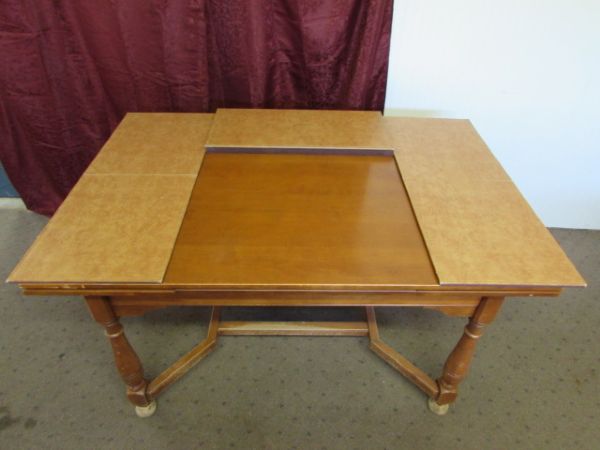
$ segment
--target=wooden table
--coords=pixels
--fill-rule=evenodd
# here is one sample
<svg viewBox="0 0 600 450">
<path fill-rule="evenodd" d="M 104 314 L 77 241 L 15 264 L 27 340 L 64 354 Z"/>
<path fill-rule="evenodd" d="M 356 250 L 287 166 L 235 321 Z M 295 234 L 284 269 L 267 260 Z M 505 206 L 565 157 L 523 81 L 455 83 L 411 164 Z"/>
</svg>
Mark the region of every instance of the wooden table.
<svg viewBox="0 0 600 450">
<path fill-rule="evenodd" d="M 556 296 L 567 286 L 586 286 L 582 278 L 526 202 L 467 120 L 390 118 L 371 112 L 218 109 L 216 114 L 128 114 L 10 276 L 8 281 L 19 283 L 26 295 L 83 295 L 94 319 L 102 325 L 113 349 L 117 368 L 127 387 L 127 395 L 141 417 L 153 414 L 156 396 L 212 350 L 219 335 L 304 335 L 369 336 L 372 350 L 426 393 L 432 411 L 442 415 L 456 398 L 459 384 L 466 375 L 477 341 L 498 312 L 506 296 Z M 128 342 L 119 318 L 171 306 L 213 306 L 207 338 L 152 381 L 145 379 L 139 358 Z M 439 378 L 430 377 L 382 341 L 378 333 L 375 310 L 378 306 L 423 307 L 469 319 Z M 365 309 L 365 322 L 220 322 L 220 309 L 229 306 L 278 307 L 357 306 Z"/>
</svg>

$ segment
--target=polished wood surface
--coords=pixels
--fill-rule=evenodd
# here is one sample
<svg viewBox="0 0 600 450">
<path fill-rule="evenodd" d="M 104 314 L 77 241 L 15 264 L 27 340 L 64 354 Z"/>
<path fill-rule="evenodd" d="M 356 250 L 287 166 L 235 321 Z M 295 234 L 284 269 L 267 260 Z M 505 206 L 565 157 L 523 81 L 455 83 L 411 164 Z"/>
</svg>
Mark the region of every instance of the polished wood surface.
<svg viewBox="0 0 600 450">
<path fill-rule="evenodd" d="M 344 164 L 341 172 L 328 162 L 325 170 L 315 170 L 315 155 L 255 155 L 245 163 L 255 171 L 266 170 L 266 175 L 230 172 L 221 164 L 219 180 L 210 176 L 214 162 L 201 171 L 193 203 L 205 208 L 219 200 L 235 201 L 253 225 L 242 230 L 235 212 L 214 209 L 209 212 L 227 220 L 219 231 L 212 216 L 201 219 L 196 211 L 187 211 L 202 228 L 196 233 L 182 220 L 193 182 L 204 156 L 203 144 L 213 117 L 206 114 L 135 113 L 127 116 L 8 280 L 21 283 L 28 293 L 41 292 L 47 287 L 57 294 L 70 294 L 75 290 L 94 292 L 140 283 L 153 284 L 160 289 L 192 290 L 209 286 L 254 289 L 264 286 L 285 288 L 284 282 L 302 289 L 363 289 L 376 285 L 381 289 L 442 287 L 447 290 L 477 288 L 484 294 L 503 289 L 540 294 L 544 290 L 586 285 L 582 278 L 547 231 L 467 120 L 388 118 L 374 112 L 244 110 L 218 110 L 207 141 L 212 150 L 243 148 L 309 148 L 313 151 L 392 151 L 405 185 L 397 184 L 390 167 L 345 155 L 325 155 L 321 157 L 358 161 L 365 164 Z M 276 180 L 274 184 L 290 195 L 290 212 L 296 207 L 296 217 L 277 218 L 283 210 L 261 211 L 259 185 Z M 427 265 L 420 255 L 411 268 L 409 258 L 427 253 L 433 265 L 431 274 L 417 267 Z M 255 256 L 262 271 L 254 277 L 241 276 L 249 271 L 249 258 Z M 296 192 L 291 188 L 301 179 L 303 183 L 320 183 L 313 191 Z M 414 241 L 406 231 L 416 221 L 423 236 Z M 268 159 L 298 158 L 294 164 L 263 164 Z M 196 264 L 203 256 L 186 251 L 184 247 L 202 249 L 209 258 Z M 311 205 L 303 208 L 307 218 L 300 217 L 297 197 Z M 170 254 L 174 249 L 171 272 L 164 278 Z M 244 187 L 250 191 L 234 198 L 233 190 Z M 232 240 L 230 251 L 223 251 L 226 234 Z M 324 201 L 333 214 L 315 209 Z M 172 249 L 181 226 L 181 246 Z M 260 224 L 269 224 L 269 232 L 259 233 Z M 290 243 L 290 258 L 284 258 L 286 244 Z M 344 196 L 340 190 L 350 185 L 355 186 Z M 241 238 L 247 241 L 239 249 L 235 247 Z M 239 205 L 252 196 L 253 204 Z M 249 238 L 255 239 L 257 246 L 247 245 Z M 311 264 L 317 257 L 326 265 Z M 213 235 L 204 237 L 200 233 L 212 230 Z M 398 189 L 387 192 L 386 183 Z M 265 191 L 271 200 L 279 195 Z M 201 239 L 216 241 L 207 246 Z M 257 181 L 251 190 L 247 183 Z M 252 207 L 258 212 L 250 218 Z M 380 214 L 386 208 L 391 215 Z M 399 236 L 390 236 L 393 228 Z"/>
<path fill-rule="evenodd" d="M 394 160 L 392 156 L 209 153 L 205 157 L 164 280 L 165 285 L 193 285 L 233 287 L 237 285 L 272 286 L 362 286 L 366 288 L 389 285 L 437 285 L 437 281 Z"/>
<path fill-rule="evenodd" d="M 150 416 L 156 405 L 153 398 L 213 350 L 219 335 L 369 335 L 373 351 L 429 395 L 431 410 L 442 415 L 456 398 L 459 384 L 465 377 L 483 328 L 493 320 L 505 296 L 559 295 L 563 286 L 581 286 L 585 284 L 564 253 L 542 225 L 468 121 L 433 119 L 391 119 L 373 112 L 261 111 L 218 111 L 205 151 L 203 145 L 212 117 L 204 114 L 129 114 L 8 279 L 19 283 L 27 295 L 85 295 L 93 318 L 104 327 L 129 398 L 140 416 Z M 148 384 L 138 356 L 126 338 L 118 317 L 136 315 L 170 306 L 214 306 L 207 338 Z M 428 307 L 452 316 L 469 316 L 470 320 L 436 381 L 382 341 L 377 328 L 374 306 Z M 366 306 L 367 322 L 311 323 L 219 322 L 219 306 Z"/>
<path fill-rule="evenodd" d="M 236 110 L 220 109 L 217 113 L 206 147 L 296 147 L 393 149 L 440 283 L 446 285 L 517 286 L 585 286 L 585 282 L 529 206 L 468 120 L 424 119 L 365 116 L 356 121 L 357 116 L 337 111 L 312 111 Z"/>
</svg>

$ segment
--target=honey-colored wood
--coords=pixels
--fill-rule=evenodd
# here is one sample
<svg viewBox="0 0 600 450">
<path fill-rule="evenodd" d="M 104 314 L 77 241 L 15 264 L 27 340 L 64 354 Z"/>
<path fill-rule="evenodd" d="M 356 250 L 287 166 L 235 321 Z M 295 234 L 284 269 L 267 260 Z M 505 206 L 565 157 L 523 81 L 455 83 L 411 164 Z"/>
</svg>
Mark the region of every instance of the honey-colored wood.
<svg viewBox="0 0 600 450">
<path fill-rule="evenodd" d="M 88 297 L 86 301 L 91 314 L 96 321 L 104 327 L 106 335 L 110 341 L 114 356 L 117 369 L 127 388 L 127 396 L 134 405 L 142 407 L 147 407 L 152 401 L 153 397 L 147 390 L 147 382 L 144 377 L 142 365 L 138 357 L 125 336 L 123 328 L 112 310 L 109 299 L 105 297 Z"/>
<path fill-rule="evenodd" d="M 370 348 L 381 358 L 413 383 L 423 391 L 430 397 L 437 397 L 439 390 L 435 381 L 424 372 L 409 361 L 381 340 L 378 329 L 374 307 L 366 307 L 367 320 L 370 339 Z"/>
<path fill-rule="evenodd" d="M 562 287 L 586 285 L 467 120 L 383 118 L 376 112 L 342 112 L 227 110 L 218 112 L 205 149 L 203 145 L 212 115 L 129 114 L 8 279 L 33 295 L 86 295 L 91 314 L 105 329 L 129 398 L 146 416 L 154 410 L 153 398 L 214 349 L 218 335 L 369 335 L 373 351 L 435 400 L 430 408 L 441 414 L 456 397 L 459 383 L 465 376 L 483 327 L 493 320 L 505 296 L 558 295 Z M 442 374 L 436 382 L 380 339 L 373 306 L 422 306 L 456 316 L 471 316 L 462 336 L 447 360 Z M 144 378 L 141 363 L 125 336 L 117 317 L 140 314 L 166 306 L 214 306 L 207 338 L 149 383 Z M 219 322 L 219 306 L 353 306 L 367 306 L 367 323 L 305 323 Z"/>
<path fill-rule="evenodd" d="M 260 146 L 347 150 L 393 149 L 440 283 L 446 287 L 493 289 L 555 288 L 586 285 L 584 281 L 531 210 L 468 121 L 435 119 L 385 118 L 374 112 L 344 112 L 225 110 L 219 112 L 208 140 L 213 149 Z M 170 217 L 173 202 L 159 197 L 169 210 L 154 211 L 159 207 L 149 198 L 156 195 L 150 187 L 143 202 L 131 201 L 131 185 L 122 194 L 112 189 L 113 196 L 108 203 L 117 207 L 111 212 L 106 204 L 90 209 L 75 207 L 71 198 L 81 197 L 80 193 L 97 199 L 109 195 L 93 193 L 99 185 L 115 179 L 117 173 L 126 178 L 120 184 L 134 184 L 142 177 L 162 173 L 195 174 L 203 154 L 199 141 L 206 133 L 211 116 L 200 114 L 129 114 L 38 240 L 52 242 L 46 246 L 37 241 L 8 280 L 30 286 L 36 283 L 62 283 L 54 293 L 59 294 L 78 288 L 86 292 L 85 283 L 159 283 L 162 279 L 165 248 L 172 244 L 173 230 L 181 223 L 180 204 L 176 199 L 177 213 Z M 138 231 L 139 217 L 167 219 L 170 225 L 148 242 L 135 242 L 138 257 L 156 254 L 150 265 L 136 263 L 135 255 L 120 251 L 133 245 L 107 236 L 106 223 L 126 231 L 121 240 L 128 236 L 129 221 Z M 364 290 L 366 286 L 350 282 L 336 285 L 329 280 L 317 286 L 301 280 L 293 286 L 269 285 L 273 288 L 316 289 L 325 286 Z M 363 188 L 368 195 L 371 176 L 353 174 L 355 189 Z M 179 178 L 177 198 L 188 196 L 189 185 Z M 215 285 L 201 284 L 206 287 L 257 288 L 256 284 Z M 355 209 L 355 218 L 363 226 L 370 216 Z M 335 176 L 322 178 L 322 189 L 336 189 L 329 182 Z M 152 178 L 147 184 L 171 183 L 171 178 Z M 345 249 L 351 256 L 365 249 L 359 247 Z M 147 233 L 134 233 L 136 239 L 147 239 Z M 26 288 L 28 293 L 39 293 L 34 285 Z M 65 229 L 53 223 L 62 221 L 69 226 Z M 302 155 L 302 159 L 315 161 L 313 155 Z M 62 209 L 70 209 L 71 213 L 64 219 Z M 112 241 L 119 242 L 118 249 L 110 246 Z M 124 256 L 132 257 L 125 268 Z M 97 251 L 105 243 L 107 251 Z M 184 286 L 171 283 L 168 288 Z M 215 182 L 215 190 L 224 187 Z M 155 253 L 154 244 L 162 247 Z M 379 284 L 378 289 L 390 288 Z"/>
<path fill-rule="evenodd" d="M 206 147 L 295 147 L 396 149 L 396 157 L 432 258 L 440 283 L 445 285 L 528 286 L 585 286 L 584 282 L 552 237 L 537 218 L 468 121 L 455 120 L 394 118 L 373 116 L 362 118 L 362 124 L 347 126 L 341 112 L 293 111 L 218 110 Z M 358 140 L 355 134 L 363 134 Z"/>
<path fill-rule="evenodd" d="M 395 149 L 395 156 L 441 285 L 520 286 L 585 286 L 585 282 L 548 231 L 540 221 L 469 122 L 462 120 L 384 118 Z"/>
<path fill-rule="evenodd" d="M 248 307 L 265 306 L 273 307 L 282 306 L 361 306 L 367 304 L 374 306 L 420 306 L 439 310 L 445 314 L 453 316 L 470 317 L 479 303 L 480 296 L 466 295 L 441 295 L 437 294 L 423 295 L 404 293 L 393 294 L 389 293 L 316 293 L 310 292 L 284 292 L 252 293 L 242 292 L 236 293 L 220 292 L 199 294 L 189 297 L 182 295 L 167 295 L 163 296 L 151 295 L 144 296 L 128 295 L 124 296 L 118 295 L 111 298 L 113 309 L 118 317 L 129 316 L 137 316 L 149 311 L 172 306 L 244 306 Z"/>
<path fill-rule="evenodd" d="M 207 153 L 191 198 L 164 281 L 174 285 L 219 285 L 224 287 L 239 285 L 340 285 L 351 284 L 373 289 L 378 286 L 403 285 L 437 285 L 437 281 L 393 158 L 389 156 Z"/>
<path fill-rule="evenodd" d="M 368 336 L 368 329 L 366 323 L 362 322 L 285 322 L 269 321 L 265 322 L 255 321 L 250 322 L 238 321 L 232 321 L 228 322 L 221 322 L 218 331 L 219 335 L 256 335 L 279 336 Z"/>
<path fill-rule="evenodd" d="M 365 309 L 367 319 L 367 323 L 369 332 L 369 336 L 371 341 L 376 340 L 380 340 L 380 338 L 375 311 L 373 307 L 367 306 Z"/>
<path fill-rule="evenodd" d="M 148 392 L 152 397 L 156 396 L 166 388 L 184 375 L 194 366 L 214 349 L 217 341 L 220 316 L 220 309 L 217 307 L 213 307 L 207 336 L 203 341 L 169 367 L 153 380 L 149 383 Z"/>
<path fill-rule="evenodd" d="M 111 297 L 115 307 L 130 306 L 146 306 L 150 307 L 165 306 L 267 306 L 363 306 L 367 305 L 376 306 L 412 306 L 421 307 L 425 306 L 454 307 L 475 307 L 479 304 L 480 296 L 471 294 L 449 295 L 437 294 L 423 295 L 407 293 L 350 293 L 296 292 L 206 292 L 187 297 L 167 295 L 163 297 L 159 296 L 117 296 Z"/>
<path fill-rule="evenodd" d="M 183 174 L 196 175 L 200 167 L 204 151 L 204 145 L 214 114 L 198 113 L 128 113 L 119 125 L 88 168 L 86 174 Z"/>
<path fill-rule="evenodd" d="M 346 285 L 313 286 L 309 285 L 276 286 L 260 285 L 240 285 L 226 289 L 218 286 L 205 286 L 199 287 L 181 285 L 136 283 L 117 283 L 103 284 L 87 283 L 18 283 L 25 295 L 59 296 L 64 295 L 127 296 L 186 299 L 199 297 L 204 298 L 215 295 L 220 299 L 226 298 L 230 300 L 252 296 L 257 301 L 265 294 L 271 302 L 275 296 L 303 296 L 308 299 L 316 297 L 322 300 L 325 296 L 342 306 L 341 298 L 350 295 L 356 301 L 359 297 L 367 300 L 374 295 L 376 299 L 391 297 L 395 299 L 385 301 L 386 304 L 404 304 L 407 298 L 410 303 L 414 299 L 447 297 L 451 299 L 468 297 L 503 296 L 534 297 L 532 296 L 553 297 L 559 296 L 563 289 L 556 287 L 526 287 L 444 286 L 380 286 L 377 290 L 361 289 L 360 286 Z"/>
<path fill-rule="evenodd" d="M 130 282 L 160 282 L 163 277 L 204 152 L 204 143 L 212 121 L 213 114 L 189 113 L 128 113 L 51 220 L 8 279 L 11 282 L 45 283 L 50 282 Z"/>
<path fill-rule="evenodd" d="M 91 282 L 111 283 L 120 282 L 161 282 L 196 178 L 192 175 L 84 175 L 27 252 L 8 279 L 12 282 L 45 283 L 52 282 L 72 283 Z"/>
<path fill-rule="evenodd" d="M 263 147 L 286 148 L 344 148 L 377 149 L 385 148 L 384 141 L 385 130 L 381 121 L 381 113 L 373 111 L 324 111 L 302 110 L 218 109 L 213 126 L 206 143 L 206 148 L 227 147 Z"/>
<path fill-rule="evenodd" d="M 503 302 L 503 297 L 489 297 L 483 299 L 465 328 L 462 336 L 445 363 L 442 375 L 437 381 L 439 389 L 439 394 L 435 398 L 438 405 L 450 404 L 455 401 L 458 391 L 458 385 L 465 377 L 467 373 L 474 354 L 475 348 L 477 341 L 483 334 L 485 326 L 493 321 Z"/>
</svg>

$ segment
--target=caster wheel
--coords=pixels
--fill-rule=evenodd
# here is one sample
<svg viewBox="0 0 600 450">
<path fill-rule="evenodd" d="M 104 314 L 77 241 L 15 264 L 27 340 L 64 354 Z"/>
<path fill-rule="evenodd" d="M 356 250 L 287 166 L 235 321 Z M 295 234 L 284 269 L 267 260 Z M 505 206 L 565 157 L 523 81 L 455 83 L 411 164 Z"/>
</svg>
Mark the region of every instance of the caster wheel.
<svg viewBox="0 0 600 450">
<path fill-rule="evenodd" d="M 135 407 L 135 411 L 138 417 L 142 418 L 146 418 L 151 416 L 155 413 L 157 405 L 156 400 L 154 400 L 146 406 L 137 406 Z"/>
<path fill-rule="evenodd" d="M 434 399 L 429 398 L 428 401 L 429 410 L 437 415 L 444 415 L 448 412 L 450 404 L 439 405 Z"/>
</svg>

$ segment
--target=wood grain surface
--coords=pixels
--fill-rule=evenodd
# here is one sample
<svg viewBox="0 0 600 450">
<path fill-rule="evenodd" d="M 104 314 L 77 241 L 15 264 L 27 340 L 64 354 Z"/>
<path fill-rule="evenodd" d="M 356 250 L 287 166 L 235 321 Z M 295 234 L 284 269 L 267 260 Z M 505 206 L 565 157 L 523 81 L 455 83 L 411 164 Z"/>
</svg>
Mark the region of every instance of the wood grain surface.
<svg viewBox="0 0 600 450">
<path fill-rule="evenodd" d="M 548 231 L 541 222 L 469 122 L 465 120 L 392 118 L 366 113 L 327 111 L 218 110 L 206 147 L 295 147 L 393 149 L 411 202 L 440 283 L 447 286 L 585 286 L 585 282 Z"/>
<path fill-rule="evenodd" d="M 218 110 L 206 143 L 212 150 L 246 148 L 342 149 L 347 154 L 209 154 L 194 189 L 193 199 L 182 223 L 195 176 L 202 163 L 206 138 L 213 116 L 208 114 L 135 113 L 127 116 L 9 279 L 31 286 L 64 282 L 65 290 L 100 283 L 118 285 L 162 282 L 165 289 L 193 289 L 208 285 L 235 289 L 267 286 L 277 289 L 294 286 L 304 289 L 331 287 L 392 289 L 404 286 L 429 288 L 534 290 L 586 285 L 583 279 L 517 189 L 468 120 L 391 118 L 370 112 L 262 110 Z M 391 148 L 393 157 L 371 152 Z M 171 249 L 174 254 L 163 280 Z M 360 149 L 360 155 L 347 155 Z"/>
<path fill-rule="evenodd" d="M 395 163 L 393 156 L 209 153 L 205 157 L 165 278 L 165 284 L 218 286 L 247 285 L 277 286 L 346 285 L 370 287 L 382 285 L 437 285 L 437 281 Z"/>
</svg>

